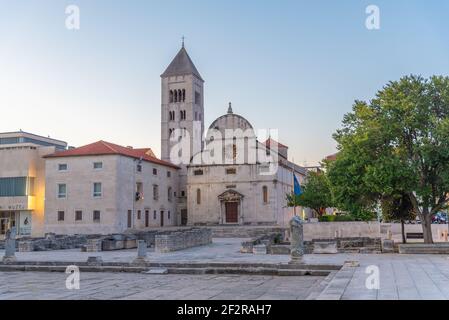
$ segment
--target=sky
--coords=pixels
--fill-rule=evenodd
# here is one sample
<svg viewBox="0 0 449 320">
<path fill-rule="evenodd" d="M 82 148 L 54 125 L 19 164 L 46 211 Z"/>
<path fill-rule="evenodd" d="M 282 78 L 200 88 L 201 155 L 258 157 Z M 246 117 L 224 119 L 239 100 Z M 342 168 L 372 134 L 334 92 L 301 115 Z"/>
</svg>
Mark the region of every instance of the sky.
<svg viewBox="0 0 449 320">
<path fill-rule="evenodd" d="M 316 0 L 312 1 L 296 0 L 163 0 L 106 0 L 0 0 L 0 132 L 22 130 L 66 141 L 72 146 L 79 146 L 101 140 L 134 147 L 150 147 L 160 156 L 160 76 L 181 47 L 181 37 L 185 35 L 185 47 L 205 81 L 205 126 L 227 111 L 228 102 L 232 102 L 234 112 L 246 117 L 256 129 L 278 129 L 280 142 L 289 146 L 289 158 L 302 165 L 315 165 L 326 156 L 337 151 L 332 135 L 341 125 L 344 114 L 350 112 L 355 100 L 369 100 L 388 82 L 409 74 L 432 75 L 449 75 L 449 0 Z M 380 30 L 370 30 L 365 27 L 367 5 L 376 5 L 380 11 Z M 80 30 L 66 29 L 67 5 L 77 5 L 80 10 Z"/>
</svg>

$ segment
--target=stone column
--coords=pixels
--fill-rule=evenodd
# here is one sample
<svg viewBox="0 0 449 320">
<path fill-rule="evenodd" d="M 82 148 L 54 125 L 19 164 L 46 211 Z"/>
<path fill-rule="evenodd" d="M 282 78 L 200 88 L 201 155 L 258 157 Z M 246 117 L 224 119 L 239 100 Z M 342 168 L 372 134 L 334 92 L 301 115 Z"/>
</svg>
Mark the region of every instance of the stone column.
<svg viewBox="0 0 449 320">
<path fill-rule="evenodd" d="M 3 262 L 6 263 L 12 263 L 16 261 L 17 260 L 15 255 L 16 249 L 16 239 L 15 241 L 16 233 L 16 229 L 17 228 L 13 227 L 7 231 L 5 237 L 5 253 L 3 258 Z"/>
<path fill-rule="evenodd" d="M 290 248 L 291 257 L 290 264 L 295 264 L 302 263 L 302 258 L 304 254 L 304 243 L 303 220 L 298 216 L 294 216 L 289 223 L 290 227 L 291 239 L 291 250 Z"/>
<path fill-rule="evenodd" d="M 147 250 L 147 244 L 145 240 L 138 240 L 137 245 L 137 257 L 133 262 L 133 264 L 146 264 Z"/>
</svg>

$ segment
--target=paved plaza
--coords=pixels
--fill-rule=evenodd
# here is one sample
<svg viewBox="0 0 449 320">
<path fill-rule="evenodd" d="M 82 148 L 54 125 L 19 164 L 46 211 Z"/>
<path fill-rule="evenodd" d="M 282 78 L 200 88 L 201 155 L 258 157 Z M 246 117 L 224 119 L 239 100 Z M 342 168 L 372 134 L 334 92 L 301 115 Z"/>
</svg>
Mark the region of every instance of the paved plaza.
<svg viewBox="0 0 449 320">
<path fill-rule="evenodd" d="M 80 290 L 68 290 L 65 286 L 66 274 L 62 273 L 26 272 L 12 272 L 8 273 L 0 272 L 0 300 L 13 299 L 176 299 L 198 299 L 202 300 L 211 299 L 227 300 L 264 299 L 272 300 L 276 299 L 289 300 L 305 299 L 321 281 L 324 277 L 285 277 L 263 276 L 217 275 L 154 275 L 127 273 L 81 273 Z"/>
<path fill-rule="evenodd" d="M 0 300 L 7 299 L 269 299 L 343 299 L 386 299 L 390 300 L 407 299 L 449 299 L 449 256 L 441 255 L 358 254 L 331 254 L 329 255 L 304 255 L 304 262 L 310 264 L 336 264 L 345 265 L 341 270 L 333 273 L 327 277 L 301 276 L 219 275 L 182 275 L 178 274 L 158 275 L 131 273 L 97 273 L 81 272 L 81 290 L 66 290 L 65 285 L 66 273 L 30 272 L 0 272 Z M 216 262 L 233 263 L 286 263 L 290 260 L 288 255 L 263 255 L 243 254 L 239 252 L 241 239 L 214 239 L 213 244 L 165 254 L 149 252 L 147 260 L 151 262 L 204 263 Z M 88 256 L 97 255 L 102 257 L 105 262 L 131 262 L 136 256 L 136 249 L 94 253 L 86 253 L 74 250 L 17 253 L 17 259 L 24 261 L 86 262 Z M 379 270 L 379 289 L 367 289 L 366 284 L 367 278 L 372 274 L 373 266 Z M 357 261 L 356 266 L 348 266 L 347 261 Z"/>
</svg>

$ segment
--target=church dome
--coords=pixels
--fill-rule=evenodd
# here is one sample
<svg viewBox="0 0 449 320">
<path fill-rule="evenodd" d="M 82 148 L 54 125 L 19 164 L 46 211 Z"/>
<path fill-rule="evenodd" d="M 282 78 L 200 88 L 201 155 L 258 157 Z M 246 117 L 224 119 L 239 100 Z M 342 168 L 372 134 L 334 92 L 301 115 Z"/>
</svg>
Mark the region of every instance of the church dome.
<svg viewBox="0 0 449 320">
<path fill-rule="evenodd" d="M 214 121 L 213 121 L 208 130 L 207 137 L 212 136 L 212 131 L 216 130 L 220 131 L 224 138 L 225 133 L 226 129 L 235 130 L 240 129 L 244 132 L 251 129 L 251 136 L 255 137 L 255 133 L 253 128 L 249 121 L 244 118 L 243 116 L 233 113 L 231 104 L 230 102 L 227 114 L 221 116 Z"/>
</svg>

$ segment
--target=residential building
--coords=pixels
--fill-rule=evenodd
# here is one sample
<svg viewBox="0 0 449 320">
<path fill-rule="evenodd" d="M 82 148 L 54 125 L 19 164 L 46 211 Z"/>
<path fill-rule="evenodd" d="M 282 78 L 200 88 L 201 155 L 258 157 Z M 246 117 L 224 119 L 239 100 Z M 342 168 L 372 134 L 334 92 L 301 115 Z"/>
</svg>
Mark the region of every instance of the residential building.
<svg viewBox="0 0 449 320">
<path fill-rule="evenodd" d="M 20 131 L 14 132 L 0 133 L 0 238 L 3 238 L 7 230 L 12 227 L 16 227 L 18 236 L 42 236 L 44 228 L 45 177 L 45 162 L 43 156 L 67 149 L 67 143 L 62 141 Z"/>
<path fill-rule="evenodd" d="M 138 149 L 121 146 L 103 141 L 99 141 L 88 145 L 57 153 L 46 156 L 46 186 L 45 231 L 60 234 L 101 234 L 120 233 L 130 229 L 142 229 L 152 227 L 174 226 L 178 224 L 177 207 L 178 185 L 178 167 L 172 164 L 157 158 L 150 148 Z"/>
</svg>

